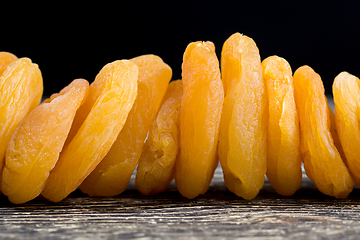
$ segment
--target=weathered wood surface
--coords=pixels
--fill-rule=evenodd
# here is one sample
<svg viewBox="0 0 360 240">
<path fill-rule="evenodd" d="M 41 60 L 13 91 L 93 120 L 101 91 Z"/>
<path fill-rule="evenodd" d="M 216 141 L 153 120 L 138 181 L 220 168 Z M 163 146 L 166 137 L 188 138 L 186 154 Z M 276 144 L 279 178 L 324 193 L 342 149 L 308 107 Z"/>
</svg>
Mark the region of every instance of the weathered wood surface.
<svg viewBox="0 0 360 240">
<path fill-rule="evenodd" d="M 24 205 L 12 205 L 4 196 L 0 197 L 0 238 L 9 239 L 98 239 L 103 238 L 126 239 L 130 238 L 145 239 L 228 239 L 244 238 L 251 239 L 360 239 L 360 189 L 356 188 L 347 199 L 338 200 L 321 194 L 306 177 L 303 181 L 302 187 L 293 197 L 282 197 L 276 194 L 267 181 L 257 198 L 251 201 L 246 201 L 234 195 L 228 191 L 223 181 L 221 169 L 217 169 L 208 193 L 193 200 L 188 200 L 180 196 L 173 184 L 167 192 L 151 197 L 142 196 L 135 190 L 133 178 L 127 191 L 119 196 L 111 198 L 89 198 L 78 191 L 59 203 L 52 203 L 39 198 Z"/>
</svg>

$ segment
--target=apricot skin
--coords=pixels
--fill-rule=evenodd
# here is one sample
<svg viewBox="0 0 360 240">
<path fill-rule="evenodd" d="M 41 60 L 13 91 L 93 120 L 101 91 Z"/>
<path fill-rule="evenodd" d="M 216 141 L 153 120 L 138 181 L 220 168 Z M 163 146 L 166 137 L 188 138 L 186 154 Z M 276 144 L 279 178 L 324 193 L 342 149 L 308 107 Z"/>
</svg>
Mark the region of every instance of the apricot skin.
<svg viewBox="0 0 360 240">
<path fill-rule="evenodd" d="M 206 192 L 218 163 L 217 150 L 220 120 L 224 98 L 224 91 L 220 76 L 219 62 L 215 53 L 215 45 L 211 42 L 193 42 L 188 45 L 183 56 L 182 72 L 183 84 L 183 93 L 180 111 L 180 151 L 176 161 L 175 182 L 180 194 L 189 199 L 194 198 Z"/>
<path fill-rule="evenodd" d="M 53 168 L 57 161 L 77 110 L 86 95 L 89 85 L 87 81 L 82 79 L 78 79 L 73 81 L 70 85 L 63 89 L 59 94 L 53 95 L 50 99 L 46 100 L 27 115 L 18 126 L 14 132 L 7 148 L 6 157 L 6 163 L 3 171 L 2 182 L 2 189 L 4 194 L 7 195 L 10 201 L 17 204 L 26 202 L 38 196 L 43 189 L 50 172 Z"/>
<path fill-rule="evenodd" d="M 1 124 L 0 133 L 0 168 L 2 171 L 4 163 L 6 148 L 15 129 L 22 119 L 33 109 L 40 103 L 43 90 L 43 82 L 41 72 L 37 64 L 32 63 L 31 59 L 25 58 L 21 58 L 10 63 L 0 77 L 0 126 Z"/>
<path fill-rule="evenodd" d="M 293 77 L 294 81 L 295 99 L 300 121 L 301 147 L 301 151 L 305 170 L 307 175 L 314 183 L 317 188 L 324 194 L 338 198 L 346 198 L 352 190 L 354 183 L 335 144 L 334 136 L 331 132 L 331 114 L 324 92 L 323 84 L 319 75 L 312 69 L 308 66 L 302 66 L 296 70 Z"/>
<path fill-rule="evenodd" d="M 263 75 L 265 80 L 269 101 L 268 140 L 267 176 L 277 193 L 286 196 L 291 196 L 300 188 L 302 177 L 301 163 L 302 163 L 300 148 L 300 136 L 299 121 L 295 103 L 293 81 L 291 68 L 288 62 L 284 59 L 277 56 L 271 56 L 262 61 Z"/>
<path fill-rule="evenodd" d="M 335 105 L 335 119 L 337 132 L 344 152 L 346 164 L 356 184 L 360 186 L 360 155 L 359 151 L 360 141 L 360 127 L 359 123 L 360 117 L 360 80 L 356 77 L 346 72 L 341 72 L 335 79 L 333 85 L 333 93 Z"/>
<path fill-rule="evenodd" d="M 138 68 L 133 62 L 126 60 L 118 60 L 104 66 L 90 86 L 88 98 L 78 111 L 74 121 L 81 121 L 85 115 L 85 119 L 68 145 L 65 146 L 55 167 L 51 172 L 42 194 L 46 198 L 51 201 L 56 202 L 60 201 L 77 188 L 83 181 L 95 168 L 101 161 L 110 149 L 115 140 L 122 128 L 135 100 L 137 93 L 137 88 Z M 73 125 L 72 128 L 79 125 Z"/>
<path fill-rule="evenodd" d="M 102 161 L 90 175 L 86 179 L 80 187 L 81 191 L 91 196 L 114 196 L 123 192 L 127 187 L 133 172 L 137 165 L 142 152 L 143 146 L 151 124 L 157 112 L 164 95 L 167 89 L 172 73 L 171 69 L 160 57 L 153 55 L 143 55 L 130 60 L 139 67 L 138 90 L 137 97 L 133 106 L 127 118 L 124 126 L 110 150 Z"/>
<path fill-rule="evenodd" d="M 182 91 L 182 80 L 177 80 L 170 83 L 167 90 L 158 113 L 151 126 L 145 145 L 144 145 L 137 169 L 135 183 L 138 190 L 144 195 L 153 195 L 165 191 L 168 187 L 174 177 L 174 171 L 176 158 L 179 148 L 179 112 L 181 103 Z"/>
<path fill-rule="evenodd" d="M 12 53 L 4 52 L 0 52 L 0 77 L 5 70 L 9 64 L 17 60 L 18 58 L 14 55 Z"/>
<path fill-rule="evenodd" d="M 259 51 L 254 41 L 247 36 L 235 33 L 226 40 L 222 49 L 221 62 L 222 78 L 225 88 L 225 96 L 223 112 L 221 118 L 219 142 L 219 158 L 223 170 L 225 182 L 230 191 L 245 199 L 250 200 L 256 197 L 264 183 L 267 166 L 267 138 L 268 106 L 265 85 L 262 75 L 262 71 Z"/>
</svg>

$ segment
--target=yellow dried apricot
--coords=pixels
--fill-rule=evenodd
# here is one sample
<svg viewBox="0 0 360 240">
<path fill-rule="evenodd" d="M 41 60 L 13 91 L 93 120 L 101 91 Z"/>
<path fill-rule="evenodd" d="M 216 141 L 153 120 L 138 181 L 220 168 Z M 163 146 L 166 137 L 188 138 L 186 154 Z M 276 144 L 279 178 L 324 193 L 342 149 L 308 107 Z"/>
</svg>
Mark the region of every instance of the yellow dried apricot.
<svg viewBox="0 0 360 240">
<path fill-rule="evenodd" d="M 301 163 L 302 163 L 300 148 L 300 136 L 299 121 L 295 103 L 293 81 L 291 68 L 288 62 L 284 59 L 277 56 L 271 56 L 262 61 L 263 75 L 267 90 L 269 102 L 269 112 L 267 136 L 268 151 L 267 162 L 267 177 L 278 194 L 287 196 L 291 196 L 300 188 L 302 177 Z"/>
<path fill-rule="evenodd" d="M 360 118 L 360 80 L 356 77 L 346 72 L 341 72 L 335 79 L 333 86 L 333 94 L 335 105 L 335 117 L 336 127 L 338 131 L 339 139 L 343 148 L 346 159 L 344 159 L 349 170 L 356 184 L 360 186 L 360 154 L 359 150 L 360 142 L 360 128 L 359 124 Z"/>
<path fill-rule="evenodd" d="M 126 121 L 125 125 L 108 153 L 102 161 L 90 175 L 85 179 L 80 188 L 83 192 L 91 196 L 113 196 L 122 193 L 127 187 L 133 172 L 138 163 L 146 137 L 152 122 L 155 117 L 172 75 L 172 71 L 170 67 L 162 61 L 160 57 L 153 55 L 143 55 L 130 60 L 139 67 L 138 93 L 133 107 Z"/>
<path fill-rule="evenodd" d="M 115 61 L 104 66 L 97 76 L 89 89 L 89 94 L 86 101 L 79 109 L 75 117 L 74 121 L 80 121 L 85 118 L 82 124 L 77 122 L 75 126 L 80 126 L 75 135 L 70 142 L 61 153 L 58 161 L 54 168 L 51 172 L 47 182 L 41 194 L 49 200 L 55 202 L 60 201 L 77 188 L 88 175 L 93 171 L 109 150 L 123 126 L 136 98 L 137 92 L 138 67 L 133 62 L 125 60 Z"/>
<path fill-rule="evenodd" d="M 176 161 L 175 178 L 176 185 L 181 195 L 189 199 L 195 198 L 200 194 L 204 194 L 207 190 L 214 173 L 214 171 L 218 164 L 217 149 L 220 120 L 224 98 L 224 91 L 220 76 L 219 62 L 215 52 L 215 45 L 211 42 L 199 42 L 191 42 L 187 47 L 184 53 L 182 66 L 183 88 L 183 93 L 180 111 L 180 150 Z"/>
<path fill-rule="evenodd" d="M 221 62 L 222 78 L 225 88 L 225 96 L 224 107 L 221 119 L 219 142 L 219 158 L 223 170 L 225 182 L 230 191 L 243 198 L 250 200 L 257 196 L 264 183 L 265 176 L 267 165 L 267 137 L 268 107 L 267 98 L 264 80 L 262 76 L 262 70 L 259 51 L 254 41 L 247 36 L 235 33 L 226 40 L 222 49 Z"/>
<path fill-rule="evenodd" d="M 179 113 L 183 88 L 181 79 L 170 83 L 162 102 L 157 116 L 153 121 L 146 141 L 144 145 L 137 169 L 135 183 L 138 190 L 144 195 L 151 195 L 165 191 L 173 179 L 174 173 L 175 162 L 179 147 L 178 139 L 179 137 Z"/>
<path fill-rule="evenodd" d="M 0 123 L 1 127 L 0 132 L 0 170 L 3 169 L 4 160 L 6 148 L 13 132 L 22 119 L 33 109 L 40 103 L 43 90 L 43 83 L 42 76 L 37 64 L 32 63 L 30 59 L 26 58 L 21 58 L 9 64 L 6 69 L 0 77 Z"/>
<path fill-rule="evenodd" d="M 6 52 L 0 52 L 0 77 L 5 70 L 8 65 L 13 62 L 17 60 L 18 58 L 14 55 L 10 53 Z"/>
<path fill-rule="evenodd" d="M 312 69 L 308 66 L 303 66 L 296 70 L 293 77 L 294 83 L 295 97 L 300 123 L 301 145 L 301 151 L 305 170 L 308 177 L 313 181 L 315 185 L 322 193 L 339 198 L 345 198 L 352 191 L 354 183 L 343 161 L 339 152 L 334 143 L 334 139 L 331 133 L 331 126 L 330 111 L 326 97 L 325 97 L 323 84 L 319 75 Z"/>
<path fill-rule="evenodd" d="M 40 194 L 51 171 L 57 162 L 59 155 L 69 131 L 76 112 L 82 102 L 88 88 L 88 81 L 81 79 L 73 81 L 70 85 L 64 88 L 59 94 L 53 95 L 50 99 L 45 101 L 28 114 L 18 126 L 14 132 L 7 148 L 4 168 L 2 178 L 2 190 L 4 194 L 8 196 L 9 200 L 14 203 L 23 203 L 33 199 Z"/>
</svg>

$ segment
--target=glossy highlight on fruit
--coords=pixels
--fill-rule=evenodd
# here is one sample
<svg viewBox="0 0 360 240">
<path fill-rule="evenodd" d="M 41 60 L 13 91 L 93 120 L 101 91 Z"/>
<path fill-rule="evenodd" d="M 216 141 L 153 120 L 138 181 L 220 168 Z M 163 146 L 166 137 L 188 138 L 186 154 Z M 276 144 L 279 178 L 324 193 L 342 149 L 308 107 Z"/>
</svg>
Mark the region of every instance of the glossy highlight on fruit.
<svg viewBox="0 0 360 240">
<path fill-rule="evenodd" d="M 277 193 L 286 196 L 291 196 L 300 188 L 302 177 L 301 163 L 302 163 L 300 148 L 300 136 L 299 121 L 295 103 L 293 81 L 291 68 L 288 62 L 284 59 L 277 56 L 271 56 L 262 61 L 263 75 L 267 90 L 269 102 L 268 133 L 267 137 L 268 141 L 267 172 L 267 176 Z"/>
<path fill-rule="evenodd" d="M 265 176 L 267 165 L 267 139 L 268 107 L 267 94 L 263 77 L 259 51 L 254 41 L 247 36 L 235 33 L 226 40 L 223 47 L 221 55 L 221 62 L 222 78 L 225 88 L 225 97 L 224 106 L 221 118 L 219 142 L 219 158 L 223 170 L 225 182 L 230 191 L 243 198 L 249 200 L 255 198 L 264 184 Z"/>
<path fill-rule="evenodd" d="M 72 128 L 80 126 L 71 140 L 61 153 L 58 161 L 54 168 L 51 172 L 42 194 L 46 198 L 51 201 L 57 202 L 63 199 L 80 185 L 87 176 L 91 173 L 104 157 L 111 147 L 123 126 L 136 98 L 137 92 L 138 67 L 133 62 L 126 60 L 118 60 L 104 66 L 96 77 L 94 82 L 90 85 L 89 94 L 86 101 L 79 109 L 75 117 Z M 85 119 L 80 125 L 81 119 Z"/>
<path fill-rule="evenodd" d="M 220 119 L 223 107 L 224 95 L 223 85 L 220 76 L 219 62 L 215 53 L 215 45 L 211 42 L 199 42 L 191 42 L 187 47 L 183 56 L 182 72 L 183 88 L 183 93 L 180 111 L 180 151 L 176 160 L 175 181 L 177 187 L 181 195 L 189 199 L 194 198 L 206 192 L 218 163 L 217 148 L 219 131 Z"/>
<path fill-rule="evenodd" d="M 354 183 L 334 142 L 334 135 L 331 134 L 331 127 L 330 110 L 324 92 L 323 84 L 319 75 L 312 69 L 308 66 L 302 66 L 296 70 L 293 77 L 294 83 L 296 106 L 298 111 L 300 122 L 301 146 L 302 157 L 304 162 L 304 166 L 307 176 L 313 181 L 315 185 L 322 193 L 339 198 L 345 198 L 352 191 Z"/>
<path fill-rule="evenodd" d="M 38 196 L 43 189 L 50 172 L 57 162 L 59 155 L 69 131 L 76 112 L 86 95 L 89 85 L 87 81 L 82 79 L 75 80 L 58 94 L 54 94 L 50 99 L 46 100 L 27 115 L 18 126 L 14 132 L 7 148 L 5 166 L 3 172 L 1 185 L 3 193 L 8 196 L 10 201 L 17 204 L 26 202 Z"/>
<path fill-rule="evenodd" d="M 114 196 L 123 192 L 128 185 L 131 176 L 138 163 L 139 159 L 141 155 L 143 146 L 152 122 L 155 117 L 172 76 L 172 70 L 160 57 L 153 55 L 143 55 L 130 60 L 139 67 L 138 90 L 137 97 L 124 126 L 110 150 L 102 161 L 90 175 L 86 179 L 80 187 L 81 191 L 91 196 Z"/>
</svg>

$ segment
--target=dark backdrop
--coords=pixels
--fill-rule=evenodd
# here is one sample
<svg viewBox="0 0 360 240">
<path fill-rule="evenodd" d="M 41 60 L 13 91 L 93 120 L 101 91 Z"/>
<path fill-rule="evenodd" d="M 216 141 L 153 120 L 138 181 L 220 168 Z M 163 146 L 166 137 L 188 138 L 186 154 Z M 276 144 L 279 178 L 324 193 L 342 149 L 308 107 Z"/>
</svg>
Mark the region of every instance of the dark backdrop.
<svg viewBox="0 0 360 240">
<path fill-rule="evenodd" d="M 294 71 L 302 65 L 310 65 L 323 79 L 327 94 L 331 93 L 331 87 L 334 77 L 343 70 L 360 77 L 359 55 L 360 51 L 360 1 L 347 2 L 343 1 L 334 2 L 326 1 L 249 1 L 222 1 L 180 2 L 168 1 L 164 3 L 149 1 L 145 3 L 120 1 L 113 4 L 102 2 L 95 4 L 54 4 L 50 5 L 29 3 L 24 5 L 17 2 L 12 6 L 2 6 L 1 15 L 0 51 L 9 51 L 20 57 L 29 57 L 40 66 L 44 81 L 44 94 L 49 95 L 60 90 L 75 78 L 85 78 L 91 82 L 99 71 L 106 63 L 119 59 L 128 59 L 139 55 L 152 53 L 159 56 L 173 68 L 173 79 L 181 79 L 181 69 L 182 55 L 188 43 L 199 40 L 209 40 L 214 42 L 219 58 L 223 43 L 232 33 L 239 32 L 252 37 L 259 47 L 262 59 L 272 55 L 278 55 L 288 60 Z"/>
</svg>

